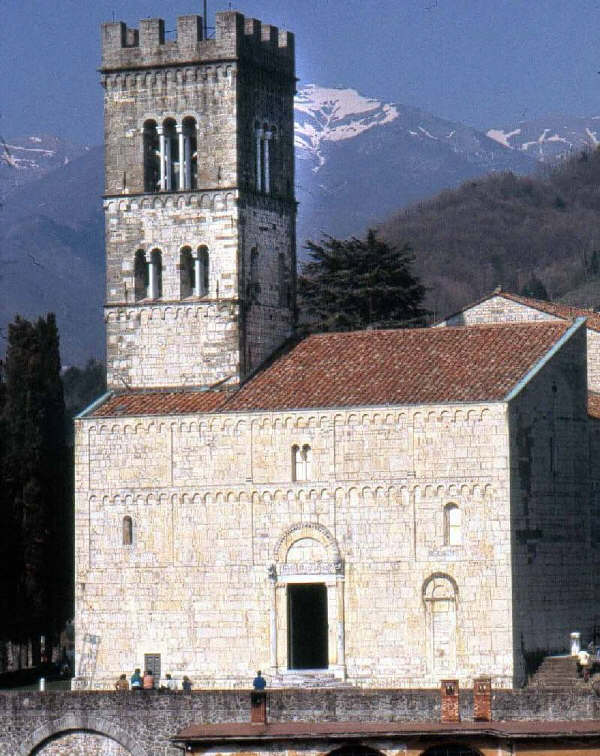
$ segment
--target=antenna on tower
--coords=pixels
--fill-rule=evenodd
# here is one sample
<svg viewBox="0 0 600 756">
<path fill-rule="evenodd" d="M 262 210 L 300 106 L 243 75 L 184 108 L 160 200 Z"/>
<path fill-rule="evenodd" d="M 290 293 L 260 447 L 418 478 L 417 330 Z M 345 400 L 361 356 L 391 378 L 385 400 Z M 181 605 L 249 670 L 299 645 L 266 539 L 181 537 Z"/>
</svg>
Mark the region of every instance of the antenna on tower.
<svg viewBox="0 0 600 756">
<path fill-rule="evenodd" d="M 207 10 L 207 0 L 203 0 L 203 13 L 204 33 L 203 35 L 206 40 L 208 34 Z"/>
</svg>

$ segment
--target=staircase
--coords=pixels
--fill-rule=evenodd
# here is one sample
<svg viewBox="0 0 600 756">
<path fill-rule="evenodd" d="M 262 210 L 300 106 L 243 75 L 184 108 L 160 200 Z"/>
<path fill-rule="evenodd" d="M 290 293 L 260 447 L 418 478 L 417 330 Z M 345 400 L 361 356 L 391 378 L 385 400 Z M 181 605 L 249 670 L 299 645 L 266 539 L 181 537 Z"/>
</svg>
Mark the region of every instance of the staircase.
<svg viewBox="0 0 600 756">
<path fill-rule="evenodd" d="M 544 658 L 540 665 L 530 678 L 527 687 L 542 688 L 566 689 L 583 688 L 588 688 L 590 683 L 585 683 L 582 679 L 577 676 L 577 670 L 576 659 L 571 656 L 550 656 Z"/>
<path fill-rule="evenodd" d="M 283 673 L 273 677 L 269 681 L 269 688 L 344 688 L 351 687 L 346 681 L 335 677 L 333 673 L 322 670 L 296 670 Z"/>
</svg>

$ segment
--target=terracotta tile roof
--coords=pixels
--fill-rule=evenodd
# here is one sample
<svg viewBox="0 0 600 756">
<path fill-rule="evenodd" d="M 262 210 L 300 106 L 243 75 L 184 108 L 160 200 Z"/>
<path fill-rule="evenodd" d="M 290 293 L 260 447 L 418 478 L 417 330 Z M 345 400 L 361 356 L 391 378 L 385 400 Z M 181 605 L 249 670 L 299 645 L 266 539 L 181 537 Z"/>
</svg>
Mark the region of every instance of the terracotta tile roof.
<svg viewBox="0 0 600 756">
<path fill-rule="evenodd" d="M 593 418 L 600 419 L 600 393 L 590 391 L 588 394 L 588 415 Z"/>
<path fill-rule="evenodd" d="M 507 394 L 567 331 L 572 324 L 563 320 L 523 323 L 493 324 L 462 327 L 388 330 L 317 334 L 302 340 L 265 367 L 238 390 L 138 392 L 115 395 L 90 412 L 90 416 L 117 416 L 290 409 L 483 401 L 502 400 Z"/>
<path fill-rule="evenodd" d="M 518 721 L 442 723 L 438 721 L 424 722 L 304 722 L 300 721 L 276 722 L 260 725 L 242 722 L 196 725 L 189 726 L 173 737 L 172 741 L 209 741 L 251 739 L 261 740 L 294 739 L 329 736 L 334 737 L 397 736 L 432 734 L 467 734 L 494 735 L 502 737 L 516 737 L 600 736 L 600 722 L 596 720 L 575 721 Z"/>
<path fill-rule="evenodd" d="M 227 410 L 273 409 L 396 404 L 414 404 L 471 401 L 502 400 L 510 390 L 563 335 L 571 323 L 549 322 L 500 324 L 438 329 L 409 329 L 318 334 L 308 337 L 257 375 L 232 396 L 226 406 Z"/>
<path fill-rule="evenodd" d="M 142 392 L 126 394 L 115 394 L 89 414 L 95 417 L 109 417 L 149 415 L 191 414 L 217 411 L 224 404 L 229 396 L 228 391 L 202 391 Z"/>
</svg>

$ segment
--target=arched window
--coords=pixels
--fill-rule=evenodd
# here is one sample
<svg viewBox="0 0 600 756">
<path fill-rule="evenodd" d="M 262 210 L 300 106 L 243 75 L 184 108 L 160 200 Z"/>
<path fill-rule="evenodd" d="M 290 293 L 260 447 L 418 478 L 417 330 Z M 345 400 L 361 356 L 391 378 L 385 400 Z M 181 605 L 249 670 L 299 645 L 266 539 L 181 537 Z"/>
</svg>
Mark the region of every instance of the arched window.
<svg viewBox="0 0 600 756">
<path fill-rule="evenodd" d="M 181 128 L 179 130 L 179 190 L 189 190 L 197 188 L 197 127 L 195 119 L 191 117 L 187 117 L 183 119 Z"/>
<path fill-rule="evenodd" d="M 133 541 L 133 531 L 132 518 L 129 516 L 124 516 L 122 523 L 122 545 L 127 546 L 132 545 Z"/>
<path fill-rule="evenodd" d="M 149 267 L 149 291 L 148 296 L 152 299 L 158 299 L 162 297 L 162 255 L 159 249 L 154 249 L 151 253 Z"/>
<path fill-rule="evenodd" d="M 146 262 L 145 252 L 142 250 L 137 250 L 135 255 L 134 270 L 134 295 L 136 301 L 146 298 L 148 296 L 149 276 L 148 266 Z"/>
<path fill-rule="evenodd" d="M 209 252 L 207 246 L 202 246 L 198 248 L 196 263 L 196 296 L 201 297 L 207 296 L 209 293 Z"/>
<path fill-rule="evenodd" d="M 312 452 L 311 448 L 307 443 L 302 446 L 296 445 L 292 445 L 292 480 L 295 482 L 302 482 L 311 480 L 312 476 Z"/>
<path fill-rule="evenodd" d="M 250 301 L 257 300 L 260 293 L 260 288 L 258 271 L 259 267 L 259 254 L 257 248 L 255 247 L 251 249 L 250 262 L 250 274 L 248 288 L 248 297 Z"/>
<path fill-rule="evenodd" d="M 279 253 L 278 258 L 278 301 L 280 307 L 287 307 L 289 300 L 289 288 L 287 268 L 286 265 L 284 253 Z"/>
<path fill-rule="evenodd" d="M 143 134 L 144 183 L 144 192 L 157 192 L 160 188 L 160 152 L 159 139 L 156 122 L 153 120 L 149 120 L 144 123 Z"/>
<path fill-rule="evenodd" d="M 451 503 L 444 506 L 444 541 L 446 545 L 455 546 L 462 544 L 462 534 L 461 511 L 456 504 Z"/>
<path fill-rule="evenodd" d="M 159 129 L 159 140 L 160 152 L 162 157 L 161 166 L 161 188 L 166 191 L 172 191 L 178 187 L 179 165 L 179 141 L 176 128 L 176 122 L 172 119 L 166 119 L 163 124 L 162 131 L 162 136 Z"/>
<path fill-rule="evenodd" d="M 195 294 L 195 265 L 192 255 L 192 251 L 190 247 L 185 247 L 181 249 L 179 266 L 180 274 L 180 298 L 184 299 Z"/>
</svg>

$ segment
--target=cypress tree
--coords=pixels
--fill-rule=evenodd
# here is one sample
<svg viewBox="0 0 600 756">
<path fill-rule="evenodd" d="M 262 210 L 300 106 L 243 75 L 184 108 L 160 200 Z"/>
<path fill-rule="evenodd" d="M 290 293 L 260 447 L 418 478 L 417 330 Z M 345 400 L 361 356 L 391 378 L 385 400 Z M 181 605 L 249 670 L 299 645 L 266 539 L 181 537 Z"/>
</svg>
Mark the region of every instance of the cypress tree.
<svg viewBox="0 0 600 756">
<path fill-rule="evenodd" d="M 67 581 L 68 569 L 62 556 L 65 538 L 71 537 L 65 530 L 67 506 L 65 494 L 65 465 L 66 459 L 63 389 L 60 374 L 59 340 L 54 314 L 33 324 L 19 317 L 9 326 L 5 367 L 5 394 L 2 418 L 5 434 L 4 445 L 4 507 L 11 529 L 11 542 L 7 547 L 11 553 L 13 586 L 8 595 L 7 631 L 11 640 L 32 641 L 34 662 L 39 662 L 39 637 L 44 634 L 50 644 L 65 620 L 64 602 L 69 592 Z"/>
<path fill-rule="evenodd" d="M 409 244 L 398 247 L 378 239 L 375 230 L 369 230 L 364 240 L 353 237 L 343 241 L 326 235 L 320 243 L 306 242 L 311 260 L 304 265 L 299 281 L 300 308 L 311 330 L 330 331 L 358 330 L 368 328 L 394 328 L 423 325 L 427 312 L 422 306 L 425 288 L 411 269 L 414 258 Z"/>
</svg>

